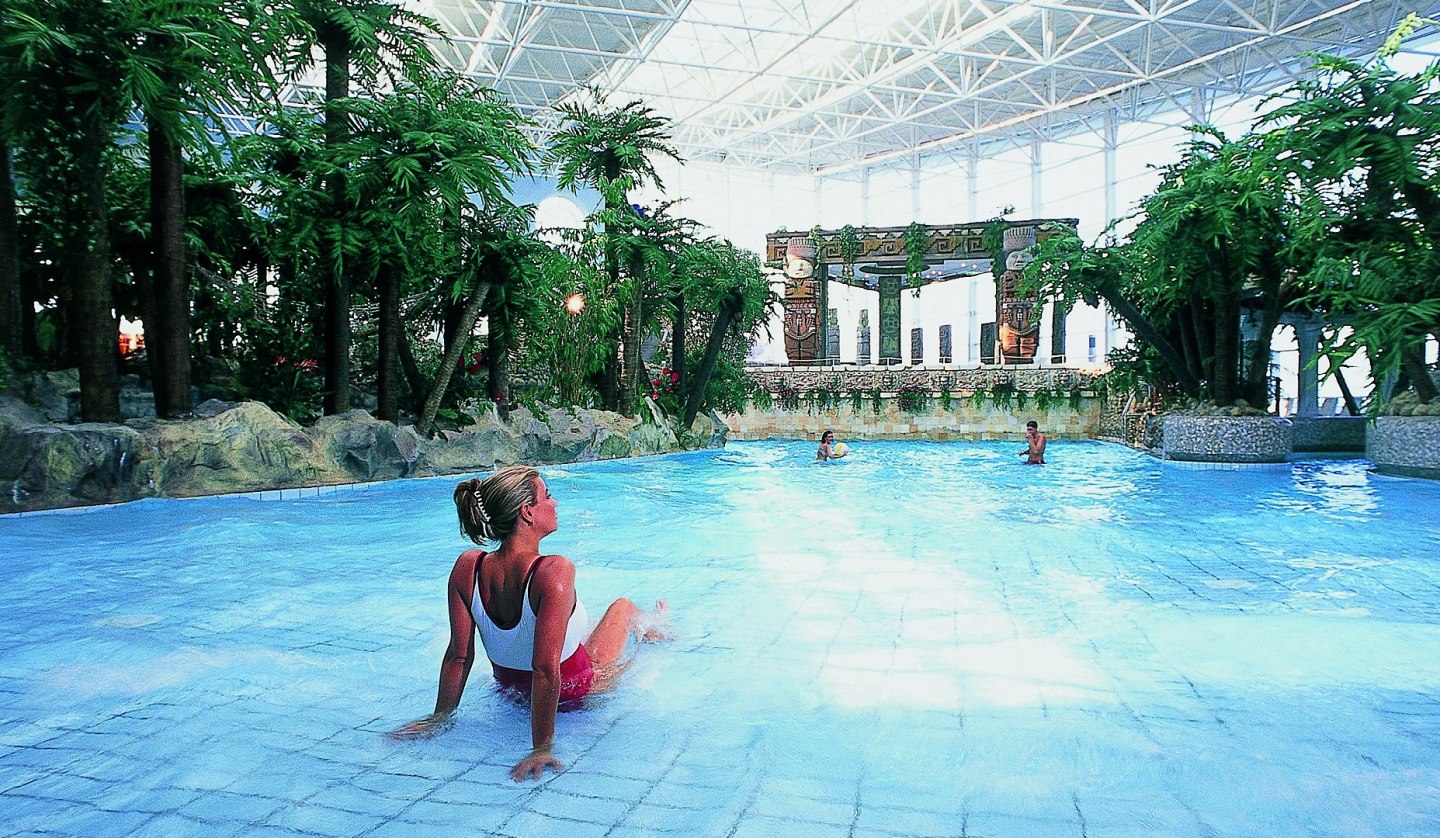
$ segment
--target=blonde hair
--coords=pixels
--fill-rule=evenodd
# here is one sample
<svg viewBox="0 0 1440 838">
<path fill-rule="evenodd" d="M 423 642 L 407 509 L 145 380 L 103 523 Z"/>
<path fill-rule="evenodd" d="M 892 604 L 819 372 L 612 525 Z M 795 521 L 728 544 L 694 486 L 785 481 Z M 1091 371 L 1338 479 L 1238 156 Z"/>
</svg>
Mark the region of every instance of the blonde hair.
<svg viewBox="0 0 1440 838">
<path fill-rule="evenodd" d="M 462 534 L 477 544 L 502 541 L 515 531 L 522 505 L 535 503 L 537 499 L 534 482 L 540 475 L 536 469 L 526 466 L 512 466 L 498 470 L 482 480 L 473 478 L 459 482 L 453 494 Z"/>
</svg>

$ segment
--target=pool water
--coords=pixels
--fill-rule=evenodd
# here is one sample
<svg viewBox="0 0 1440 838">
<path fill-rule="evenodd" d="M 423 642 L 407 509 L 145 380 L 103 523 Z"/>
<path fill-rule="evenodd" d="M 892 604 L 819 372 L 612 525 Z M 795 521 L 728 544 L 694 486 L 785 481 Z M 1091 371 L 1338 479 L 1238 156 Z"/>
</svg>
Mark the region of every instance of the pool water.
<svg viewBox="0 0 1440 838">
<path fill-rule="evenodd" d="M 763 442 L 673 456 L 542 469 L 559 506 L 561 528 L 544 545 L 577 561 L 579 590 L 595 617 L 614 596 L 669 600 L 675 639 L 640 648 L 619 689 L 557 719 L 557 755 L 569 768 L 539 783 L 512 784 L 506 769 L 529 749 L 528 711 L 496 693 L 483 663 L 475 667 L 455 728 L 430 741 L 394 743 L 381 734 L 430 711 L 445 642 L 444 581 L 462 541 L 449 498 L 456 478 L 404 481 L 298 500 L 151 500 L 108 508 L 0 519 L 0 834 L 179 835 L 830 836 L 1418 836 L 1440 832 L 1440 483 L 1374 476 L 1363 461 L 1316 461 L 1248 471 L 1193 470 L 1102 443 L 1052 443 L 1045 468 L 1019 464 L 1020 443 L 858 443 L 843 462 L 813 464 L 814 444 Z"/>
</svg>

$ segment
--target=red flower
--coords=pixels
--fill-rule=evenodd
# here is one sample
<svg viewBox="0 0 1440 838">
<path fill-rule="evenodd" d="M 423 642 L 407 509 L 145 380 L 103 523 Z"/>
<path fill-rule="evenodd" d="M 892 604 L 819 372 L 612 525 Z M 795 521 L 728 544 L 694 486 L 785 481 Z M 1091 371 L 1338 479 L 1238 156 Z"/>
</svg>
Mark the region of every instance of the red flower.
<svg viewBox="0 0 1440 838">
<path fill-rule="evenodd" d="M 276 366 L 281 366 L 287 363 L 287 357 L 283 355 L 277 355 L 274 362 Z"/>
<path fill-rule="evenodd" d="M 652 392 L 649 397 L 653 400 L 658 400 L 659 396 L 657 392 Z"/>
<path fill-rule="evenodd" d="M 319 366 L 318 362 L 314 359 L 305 359 L 294 363 L 294 366 L 306 372 L 314 372 L 318 370 Z"/>
<path fill-rule="evenodd" d="M 671 383 L 678 383 L 679 379 L 679 375 L 678 372 L 669 372 Z"/>
<path fill-rule="evenodd" d="M 661 387 L 661 380 L 657 378 L 657 379 L 652 380 L 652 387 L 657 388 Z"/>
<path fill-rule="evenodd" d="M 671 371 L 668 367 L 662 367 L 662 374 L 667 375 L 669 375 Z"/>
<path fill-rule="evenodd" d="M 502 393 L 497 393 L 494 398 L 494 403 L 499 404 L 504 401 L 504 397 Z"/>
<path fill-rule="evenodd" d="M 478 362 L 473 363 L 467 368 L 469 373 L 476 373 L 480 371 L 483 367 L 483 365 L 477 361 Z"/>
</svg>

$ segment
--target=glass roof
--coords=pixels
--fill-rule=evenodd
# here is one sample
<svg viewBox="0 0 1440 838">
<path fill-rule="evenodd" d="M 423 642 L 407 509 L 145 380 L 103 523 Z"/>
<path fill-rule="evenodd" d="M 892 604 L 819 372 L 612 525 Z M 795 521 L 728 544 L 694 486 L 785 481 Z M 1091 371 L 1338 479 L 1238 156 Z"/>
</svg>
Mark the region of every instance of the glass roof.
<svg viewBox="0 0 1440 838">
<path fill-rule="evenodd" d="M 1417 6 L 1384 0 L 405 0 L 407 6 L 435 18 L 449 39 L 433 45 L 441 60 L 501 92 L 545 126 L 554 124 L 552 106 L 593 86 L 621 103 L 636 97 L 674 121 L 674 138 L 684 158 L 775 170 L 833 174 L 850 169 L 908 165 L 919 155 L 971 153 L 1095 130 L 1103 119 L 1137 119 L 1158 109 L 1189 111 L 1201 120 L 1214 97 L 1266 93 L 1288 83 L 1310 63 L 1304 52 L 1321 50 L 1356 56 L 1371 54 L 1403 15 Z"/>
</svg>

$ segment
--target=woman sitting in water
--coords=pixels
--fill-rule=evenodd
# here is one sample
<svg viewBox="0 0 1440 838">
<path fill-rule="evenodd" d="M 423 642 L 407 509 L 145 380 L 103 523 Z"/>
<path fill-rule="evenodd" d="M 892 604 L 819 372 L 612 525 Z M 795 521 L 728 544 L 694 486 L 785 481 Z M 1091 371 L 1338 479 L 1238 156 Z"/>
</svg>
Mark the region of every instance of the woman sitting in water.
<svg viewBox="0 0 1440 838">
<path fill-rule="evenodd" d="M 529 695 L 533 750 L 510 770 L 513 779 L 540 778 L 547 766 L 558 772 L 564 768 L 552 752 L 557 705 L 610 688 L 630 635 L 640 634 L 643 612 L 627 599 L 617 599 L 587 637 L 587 613 L 575 590 L 575 566 L 562 555 L 541 555 L 539 541 L 557 530 L 556 502 L 535 469 L 518 465 L 500 470 L 483 480 L 464 480 L 453 492 L 462 532 L 477 544 L 499 541 L 496 551 L 468 550 L 460 554 L 448 579 L 447 602 L 452 636 L 441 665 L 435 712 L 392 733 L 399 739 L 438 733 L 457 707 L 474 659 L 474 634 L 478 631 L 498 683 Z M 654 628 L 643 633 L 646 640 L 664 639 Z M 658 601 L 655 615 L 663 616 L 666 605 Z"/>
<path fill-rule="evenodd" d="M 843 443 L 838 445 L 834 443 L 834 435 L 832 431 L 827 430 L 823 432 L 819 448 L 818 447 L 816 459 L 821 461 L 837 459 L 844 457 L 847 451 Z"/>
</svg>

